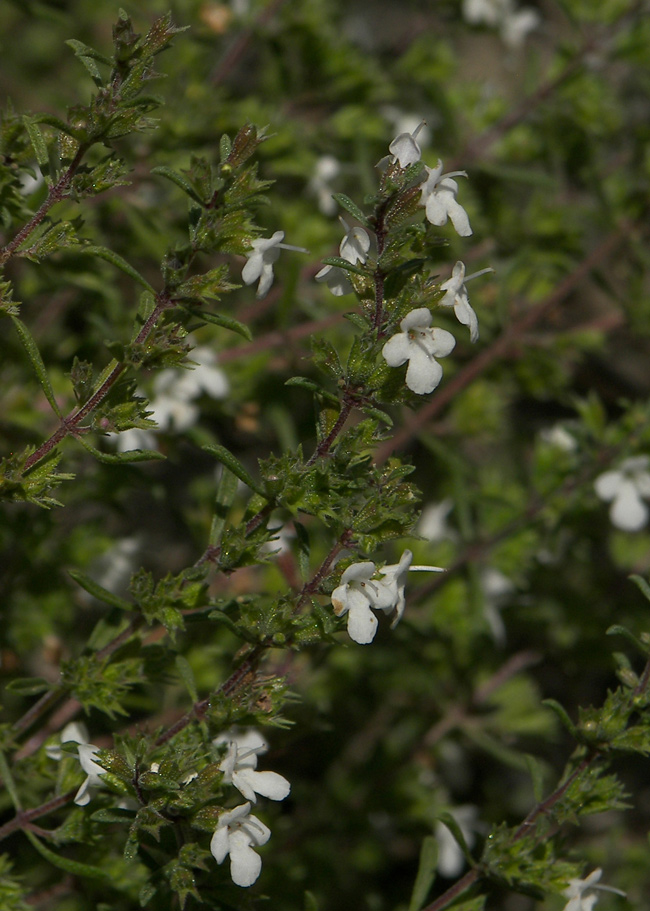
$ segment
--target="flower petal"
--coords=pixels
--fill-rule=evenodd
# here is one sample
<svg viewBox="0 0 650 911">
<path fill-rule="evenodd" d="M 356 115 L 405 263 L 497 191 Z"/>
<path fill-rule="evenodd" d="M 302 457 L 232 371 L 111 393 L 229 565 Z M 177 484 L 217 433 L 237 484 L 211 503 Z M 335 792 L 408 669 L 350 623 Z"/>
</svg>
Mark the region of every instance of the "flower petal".
<svg viewBox="0 0 650 911">
<path fill-rule="evenodd" d="M 231 876 L 234 883 L 242 887 L 250 887 L 258 878 L 261 871 L 262 861 L 258 854 L 252 849 L 248 835 L 242 831 L 237 831 L 230 834 L 228 842 L 231 862 L 230 864 Z"/>
<path fill-rule="evenodd" d="M 402 332 L 391 337 L 385 344 L 382 349 L 382 355 L 390 367 L 397 367 L 402 365 L 410 358 L 412 343 L 406 334 Z"/>
<path fill-rule="evenodd" d="M 641 499 L 635 486 L 631 481 L 625 479 L 620 486 L 619 490 L 610 510 L 610 519 L 616 527 L 624 531 L 632 532 L 639 531 L 648 521 L 648 509 Z"/>
<path fill-rule="evenodd" d="M 360 604 L 353 605 L 349 611 L 347 629 L 351 639 L 359 644 L 368 644 L 373 641 L 376 634 L 378 623 L 377 619 L 372 612 L 368 600 L 363 608 Z"/>
<path fill-rule="evenodd" d="M 443 374 L 442 368 L 434 358 L 429 355 L 425 350 L 418 347 L 414 347 L 411 354 L 406 375 L 406 383 L 409 389 L 419 395 L 431 393 L 440 382 Z"/>
</svg>

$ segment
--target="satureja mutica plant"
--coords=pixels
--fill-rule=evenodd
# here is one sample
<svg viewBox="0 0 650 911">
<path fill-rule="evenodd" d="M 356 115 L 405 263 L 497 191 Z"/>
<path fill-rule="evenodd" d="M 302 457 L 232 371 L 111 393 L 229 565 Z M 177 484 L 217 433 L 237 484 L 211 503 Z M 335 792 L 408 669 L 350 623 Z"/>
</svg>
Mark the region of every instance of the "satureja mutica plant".
<svg viewBox="0 0 650 911">
<path fill-rule="evenodd" d="M 269 841 L 270 827 L 250 810 L 259 797 L 285 801 L 290 787 L 285 777 L 256 765 L 268 744 L 250 725 L 281 726 L 291 719 L 290 694 L 282 677 L 265 675 L 268 653 L 334 647 L 342 616 L 353 641 L 370 645 L 383 612 L 397 622 L 403 614 L 411 551 L 378 568 L 382 546 L 408 536 L 416 519 L 417 492 L 407 479 L 412 469 L 395 455 L 379 462 L 374 453 L 391 433 L 393 406 L 431 394 L 442 380 L 440 359 L 453 354 L 454 334 L 431 324 L 440 308 L 450 308 L 475 342 L 479 322 L 468 301 L 464 263 L 458 262 L 445 282 L 431 274 L 441 227 L 449 220 L 461 238 L 471 233 L 456 173 L 423 164 L 416 131 L 395 137 L 378 169 L 378 190 L 362 207 L 345 196 L 336 199 L 356 225 L 345 224 L 338 257 L 329 258 L 317 276 L 336 296 L 355 295 L 360 307 L 349 314 L 351 342 L 345 359 L 327 339 L 315 339 L 312 358 L 324 380 L 296 376 L 290 383 L 314 397 L 317 406 L 316 443 L 260 460 L 256 476 L 223 445 L 210 443 L 204 448 L 222 467 L 214 517 L 204 550 L 187 569 L 158 580 L 143 570 L 133 575 L 129 599 L 117 595 L 80 571 L 73 574 L 83 590 L 108 608 L 82 653 L 62 663 L 60 680 L 18 680 L 14 692 L 43 695 L 7 729 L 2 774 L 16 811 L 1 831 L 4 837 L 24 830 L 34 850 L 69 877 L 105 885 L 109 868 L 121 901 L 164 907 L 171 891 L 182 905 L 199 896 L 215 906 L 242 901 L 216 864 L 230 857 L 232 881 L 240 888 L 256 882 L 262 862 L 255 848 Z M 154 450 L 113 451 L 122 433 L 151 430 L 150 410 L 133 380 L 141 371 L 174 369 L 193 357 L 186 338 L 205 322 L 247 336 L 246 326 L 214 308 L 237 280 L 238 267 L 218 264 L 201 273 L 204 258 L 244 256 L 242 279 L 268 293 L 284 232 L 262 238 L 252 207 L 267 189 L 251 161 L 264 133 L 250 125 L 220 143 L 218 162 L 197 157 L 185 173 L 162 165 L 155 170 L 189 197 L 188 236 L 166 251 L 157 282 L 143 276 L 121 256 L 86 239 L 75 215 L 55 222 L 56 205 L 74 206 L 128 178 L 112 150 L 97 162 L 92 156 L 135 130 L 146 129 L 157 99 L 142 92 L 153 75 L 153 59 L 176 33 L 169 18 L 159 20 L 143 38 L 136 35 L 124 14 L 116 27 L 113 59 L 73 43 L 99 89 L 88 108 L 73 107 L 66 122 L 49 115 L 22 120 L 10 113 L 3 122 L 5 162 L 13 181 L 15 214 L 22 214 L 18 162 L 30 167 L 34 157 L 49 183 L 44 202 L 7 241 L 1 257 L 8 267 L 22 258 L 41 264 L 55 254 L 93 256 L 109 263 L 143 290 L 130 341 L 110 344 L 114 359 L 96 374 L 91 363 L 75 360 L 70 373 L 77 404 L 63 410 L 45 364 L 6 283 L 3 303 L 59 425 L 45 440 L 5 460 L 4 489 L 10 502 L 54 507 L 53 488 L 69 479 L 62 442 L 71 437 L 107 467 L 160 456 Z M 602 710 L 586 712 L 577 728 L 563 717 L 579 745 L 560 783 L 519 826 L 496 828 L 467 875 L 428 907 L 444 908 L 471 887 L 479 892 L 466 906 L 482 907 L 486 887 L 561 893 L 578 902 L 599 878 L 561 855 L 561 827 L 579 816 L 623 803 L 620 784 L 604 771 L 617 751 L 646 751 L 647 669 L 639 676 L 621 662 L 622 688 L 609 696 Z M 130 695 L 161 676 L 161 663 L 173 661 L 188 690 L 192 707 L 171 723 L 120 734 L 100 750 L 71 719 L 81 710 L 131 717 Z M 244 597 L 211 593 L 214 579 L 267 559 L 280 522 L 291 521 L 302 577 L 296 588 Z M 187 627 L 203 621 L 220 625 L 239 647 L 232 671 L 215 691 L 200 695 L 191 665 L 178 646 Z M 424 906 L 435 868 L 433 841 L 426 841 L 412 906 Z M 313 561 L 309 543 L 317 522 L 329 544 L 319 563 Z M 230 518 L 240 481 L 253 493 L 235 522 Z M 56 811 L 64 821 L 54 832 L 43 829 L 34 821 Z M 30 775 L 38 761 L 40 806 L 32 802 Z M 55 709 L 60 720 L 58 737 L 45 722 Z M 167 631 L 162 646 L 151 645 L 151 630 Z M 446 822 L 463 847 L 465 836 L 451 817 Z M 75 857 L 55 848 L 75 843 Z M 635 646 L 647 655 L 647 642 L 634 638 Z M 187 405 L 188 392 L 174 396 Z"/>
</svg>

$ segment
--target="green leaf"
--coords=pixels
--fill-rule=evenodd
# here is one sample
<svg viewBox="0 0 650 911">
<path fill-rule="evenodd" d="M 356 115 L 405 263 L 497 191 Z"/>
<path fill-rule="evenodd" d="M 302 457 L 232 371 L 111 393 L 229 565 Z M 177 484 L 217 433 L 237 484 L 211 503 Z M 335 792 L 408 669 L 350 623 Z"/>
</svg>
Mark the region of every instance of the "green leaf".
<svg viewBox="0 0 650 911">
<path fill-rule="evenodd" d="M 42 389 L 50 405 L 57 416 L 63 421 L 63 415 L 56 401 L 55 395 L 49 380 L 45 366 L 38 349 L 28 329 L 17 316 L 9 314 L 12 320 L 22 343 L 30 359 L 40 383 Z"/>
<path fill-rule="evenodd" d="M 253 491 L 268 500 L 268 498 L 262 486 L 256 482 L 235 456 L 224 447 L 218 444 L 205 444 L 201 448 L 210 454 L 248 486 Z"/>
<path fill-rule="evenodd" d="M 470 866 L 474 866 L 474 860 L 466 841 L 462 829 L 452 814 L 444 812 L 437 817 L 449 830 L 455 840 L 460 848 L 465 858 Z"/>
<path fill-rule="evenodd" d="M 189 663 L 183 655 L 177 654 L 175 661 L 176 667 L 184 683 L 194 704 L 198 702 L 198 692 L 193 672 Z"/>
<path fill-rule="evenodd" d="M 30 677 L 28 678 L 19 678 L 12 680 L 6 685 L 5 689 L 11 692 L 26 696 L 36 695 L 47 691 L 52 688 L 52 684 L 43 678 L 37 677 Z"/>
<path fill-rule="evenodd" d="M 93 597 L 102 602 L 125 611 L 134 611 L 134 605 L 130 602 L 110 592 L 90 577 L 78 570 L 68 570 L 68 574 L 87 592 Z"/>
<path fill-rule="evenodd" d="M 117 253 L 104 247 L 92 245 L 80 246 L 74 251 L 99 257 L 119 269 L 143 287 L 156 297 L 156 291 L 137 270 L 133 267 Z"/>
<path fill-rule="evenodd" d="M 648 645 L 643 643 L 641 640 L 625 627 L 621 625 L 616 624 L 609 627 L 606 631 L 606 635 L 619 635 L 623 637 L 637 649 L 643 656 L 647 657 L 649 653 Z"/>
<path fill-rule="evenodd" d="M 125 464 L 134 463 L 152 460 L 163 460 L 166 458 L 163 453 L 156 450 L 131 450 L 121 453 L 107 453 L 97 449 L 82 437 L 77 437 L 79 443 L 99 461 L 104 464 Z"/>
<path fill-rule="evenodd" d="M 95 59 L 101 59 L 102 62 L 110 64 L 110 60 L 104 58 L 91 48 L 76 39 L 68 39 L 65 43 L 73 49 L 76 55 L 81 61 L 86 68 L 94 82 L 99 87 L 103 87 L 103 79 L 95 63 Z"/>
<path fill-rule="evenodd" d="M 169 180 L 181 189 L 184 193 L 190 197 L 196 202 L 203 206 L 204 202 L 189 181 L 180 173 L 165 165 L 161 165 L 153 168 L 151 174 L 159 175 Z"/>
<path fill-rule="evenodd" d="M 76 877 L 82 877 L 110 882 L 110 874 L 100 868 L 75 861 L 65 857 L 58 855 L 47 848 L 30 832 L 25 830 L 25 834 L 35 849 L 52 865 L 69 873 Z"/>
<path fill-rule="evenodd" d="M 46 142 L 40 130 L 31 117 L 23 116 L 23 122 L 29 136 L 39 167 L 47 169 L 49 162 L 49 154 Z"/>
<path fill-rule="evenodd" d="M 332 194 L 334 199 L 337 203 L 357 220 L 366 227 L 370 227 L 370 223 L 367 216 L 365 214 L 354 201 L 344 194 L 336 193 L 337 194 Z"/>
<path fill-rule="evenodd" d="M 224 466 L 222 472 L 216 496 L 215 510 L 212 521 L 209 539 L 209 544 L 214 547 L 219 543 L 227 515 L 234 500 L 237 490 L 237 476 L 230 471 Z"/>
<path fill-rule="evenodd" d="M 345 259 L 339 256 L 335 256 L 331 257 L 326 257 L 321 260 L 326 265 L 334 266 L 340 268 L 345 271 L 350 272 L 364 276 L 368 276 L 369 272 L 367 268 L 362 268 L 354 265 Z"/>
<path fill-rule="evenodd" d="M 222 314 L 218 314 L 196 307 L 186 307 L 185 309 L 193 316 L 209 323 L 216 325 L 234 332 L 245 338 L 248 341 L 252 341 L 252 335 L 249 328 L 244 324 L 233 318 Z"/>
<path fill-rule="evenodd" d="M 563 706 L 553 699 L 542 700 L 542 704 L 547 706 L 555 712 L 561 722 L 573 737 L 578 740 L 582 740 L 575 726 L 571 720 Z"/>
<path fill-rule="evenodd" d="M 637 574 L 632 574 L 634 575 L 629 576 L 630 580 L 635 583 L 645 597 L 650 601 L 650 585 L 647 581 Z"/>
<path fill-rule="evenodd" d="M 424 838 L 420 853 L 418 870 L 409 905 L 409 911 L 420 911 L 425 902 L 435 878 L 438 859 L 438 842 L 435 836 L 431 835 Z"/>
<path fill-rule="evenodd" d="M 339 399 L 333 394 L 324 389 L 317 383 L 305 377 L 296 376 L 286 380 L 284 386 L 296 386 L 310 391 L 324 399 L 339 408 L 340 405 Z"/>
</svg>

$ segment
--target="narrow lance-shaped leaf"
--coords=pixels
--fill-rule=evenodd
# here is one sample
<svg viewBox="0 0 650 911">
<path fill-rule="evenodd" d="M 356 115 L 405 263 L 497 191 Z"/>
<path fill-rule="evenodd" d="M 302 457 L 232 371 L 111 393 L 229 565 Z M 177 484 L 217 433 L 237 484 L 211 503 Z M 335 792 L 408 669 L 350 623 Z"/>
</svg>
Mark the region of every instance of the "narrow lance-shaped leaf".
<svg viewBox="0 0 650 911">
<path fill-rule="evenodd" d="M 99 257 L 119 269 L 151 293 L 156 296 L 156 291 L 139 272 L 118 254 L 111 250 L 100 246 L 88 245 L 90 246 L 80 246 L 74 251 Z"/>
<path fill-rule="evenodd" d="M 169 167 L 163 165 L 155 167 L 151 170 L 151 174 L 159 175 L 169 180 L 181 189 L 187 195 L 202 206 L 204 202 L 189 182 L 183 175 Z"/>
<path fill-rule="evenodd" d="M 354 201 L 344 194 L 337 193 L 332 196 L 337 203 L 357 220 L 362 223 L 365 227 L 370 227 L 370 223 L 367 216 L 365 214 Z"/>
<path fill-rule="evenodd" d="M 206 444 L 202 448 L 216 459 L 249 487 L 253 491 L 266 499 L 268 498 L 262 486 L 256 482 L 235 456 L 224 447 L 217 444 Z"/>
<path fill-rule="evenodd" d="M 133 611 L 134 607 L 132 603 L 112 593 L 85 574 L 78 570 L 68 570 L 68 574 L 87 592 L 93 597 L 102 602 L 125 611 Z"/>
<path fill-rule="evenodd" d="M 25 833 L 35 849 L 48 861 L 54 866 L 67 872 L 76 877 L 81 877 L 106 881 L 107 883 L 110 879 L 109 873 L 97 867 L 75 861 L 57 854 L 46 847 L 30 832 L 26 830 Z"/>
<path fill-rule="evenodd" d="M 31 142 L 38 163 L 41 168 L 46 168 L 49 162 L 49 155 L 46 142 L 40 130 L 32 118 L 25 116 L 23 121 Z"/>
<path fill-rule="evenodd" d="M 82 446 L 96 458 L 100 462 L 104 464 L 123 464 L 134 463 L 152 460 L 161 460 L 165 459 L 165 455 L 156 450 L 141 449 L 130 450 L 120 453 L 107 453 L 97 449 L 80 436 L 78 439 Z"/>
<path fill-rule="evenodd" d="M 418 870 L 409 905 L 409 911 L 420 911 L 424 904 L 435 878 L 438 859 L 438 843 L 434 835 L 424 837 L 420 853 Z"/>
<path fill-rule="evenodd" d="M 237 476 L 226 467 L 224 465 L 222 472 L 216 497 L 215 512 L 213 516 L 209 538 L 209 545 L 216 546 L 219 542 L 228 512 L 234 501 L 237 489 Z"/>
<path fill-rule="evenodd" d="M 31 362 L 43 391 L 50 405 L 57 416 L 63 421 L 63 415 L 59 407 L 44 364 L 37 346 L 29 331 L 23 322 L 16 315 L 10 315 L 25 350 Z"/>
</svg>

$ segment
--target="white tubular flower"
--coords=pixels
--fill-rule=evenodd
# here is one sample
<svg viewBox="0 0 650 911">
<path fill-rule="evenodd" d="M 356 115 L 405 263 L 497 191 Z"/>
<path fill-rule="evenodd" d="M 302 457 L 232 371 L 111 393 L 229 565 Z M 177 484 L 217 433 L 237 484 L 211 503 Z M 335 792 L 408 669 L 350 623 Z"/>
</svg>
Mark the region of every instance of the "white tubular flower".
<svg viewBox="0 0 650 911">
<path fill-rule="evenodd" d="M 251 242 L 252 252 L 246 254 L 248 260 L 242 271 L 242 279 L 247 286 L 259 279 L 257 298 L 263 298 L 268 292 L 274 279 L 273 264 L 277 261 L 281 249 L 307 253 L 308 251 L 304 248 L 281 243 L 285 235 L 283 231 L 277 231 L 268 239 L 256 239 Z"/>
<path fill-rule="evenodd" d="M 405 550 L 398 564 L 387 565 L 378 571 L 384 578 L 380 580 L 371 580 L 377 571 L 373 562 L 356 563 L 349 566 L 341 576 L 341 583 L 332 594 L 331 599 L 336 616 L 348 615 L 347 632 L 353 640 L 359 644 L 368 644 L 373 641 L 376 634 L 378 622 L 371 609 L 380 610 L 387 614 L 396 614 L 390 628 L 394 628 L 403 615 L 405 606 L 405 585 L 408 571 L 424 571 L 443 572 L 444 568 L 429 566 L 412 566 L 412 551 Z"/>
<path fill-rule="evenodd" d="M 339 248 L 339 255 L 353 265 L 358 263 L 365 264 L 370 247 L 370 237 L 365 229 L 359 226 L 350 228 L 343 218 L 339 218 L 346 232 Z M 336 266 L 327 265 L 314 276 L 316 281 L 326 283 L 330 291 L 336 296 L 343 296 L 353 292 L 353 287 L 344 269 Z"/>
<path fill-rule="evenodd" d="M 375 563 L 370 562 L 363 562 L 350 565 L 341 576 L 341 583 L 333 592 L 331 598 L 335 613 L 338 617 L 348 613 L 347 631 L 351 638 L 359 644 L 369 644 L 374 639 L 377 629 L 378 621 L 371 609 L 373 601 L 373 595 L 367 584 L 376 571 Z"/>
<path fill-rule="evenodd" d="M 382 348 L 382 355 L 390 367 L 402 366 L 407 360 L 409 364 L 406 375 L 406 383 L 409 389 L 419 395 L 431 393 L 440 382 L 442 375 L 442 368 L 435 358 L 446 356 L 451 353 L 455 345 L 455 339 L 448 331 L 438 328 L 430 328 L 432 317 L 428 308 L 419 308 L 410 312 L 400 323 L 401 332 L 392 336 Z"/>
<path fill-rule="evenodd" d="M 251 803 L 247 803 L 224 813 L 219 818 L 217 827 L 211 839 L 210 850 L 218 864 L 222 863 L 227 855 L 230 854 L 230 869 L 233 882 L 240 887 L 249 887 L 257 880 L 261 871 L 262 860 L 252 848 L 265 844 L 271 835 L 270 829 L 256 817 L 249 814 Z"/>
<path fill-rule="evenodd" d="M 83 770 L 88 776 L 79 789 L 74 799 L 74 803 L 80 806 L 84 806 L 88 804 L 91 798 L 93 790 L 102 785 L 101 775 L 105 774 L 105 770 L 91 759 L 99 752 L 99 748 L 91 744 L 87 743 L 78 745 L 78 757 Z"/>
<path fill-rule="evenodd" d="M 192 349 L 188 358 L 188 365 L 192 368 L 176 371 L 175 397 L 187 401 L 197 398 L 203 393 L 216 400 L 225 398 L 230 392 L 229 382 L 225 373 L 217 366 L 218 360 L 217 356 L 209 346 L 199 346 Z"/>
<path fill-rule="evenodd" d="M 430 223 L 436 226 L 444 226 L 449 218 L 457 232 L 462 237 L 469 236 L 473 233 L 465 210 L 456 200 L 459 185 L 452 178 L 456 176 L 467 176 L 466 171 L 455 171 L 442 174 L 443 164 L 439 159 L 436 168 L 432 169 L 426 166 L 427 178 L 421 185 L 422 194 L 421 203 L 426 209 L 426 216 Z"/>
<path fill-rule="evenodd" d="M 417 135 L 425 124 L 422 120 L 412 133 L 406 132 L 401 133 L 389 144 L 389 151 L 395 161 L 399 163 L 400 168 L 404 169 L 421 160 L 421 150 L 419 145 L 416 140 Z"/>
<path fill-rule="evenodd" d="M 238 789 L 245 799 L 254 803 L 258 794 L 273 800 L 284 800 L 291 791 L 290 783 L 280 774 L 270 771 L 262 772 L 256 771 L 258 755 L 268 750 L 267 742 L 256 730 L 243 733 L 231 731 L 214 740 L 214 744 L 227 743 L 228 749 L 219 767 L 224 772 L 224 781 L 232 784 Z"/>
<path fill-rule="evenodd" d="M 332 194 L 331 181 L 337 177 L 342 169 L 340 163 L 333 155 L 324 155 L 317 159 L 313 175 L 307 186 L 308 191 L 317 197 L 319 210 L 326 215 L 334 215 L 337 210 L 337 203 Z"/>
<path fill-rule="evenodd" d="M 78 744 L 84 744 L 88 742 L 88 733 L 86 727 L 82 723 L 70 722 L 62 729 L 60 737 L 60 743 L 74 742 Z M 48 757 L 57 761 L 60 761 L 63 755 L 60 745 L 52 745 L 46 747 L 45 752 Z"/>
<path fill-rule="evenodd" d="M 440 306 L 454 308 L 454 313 L 461 324 L 468 326 L 470 333 L 470 340 L 475 343 L 479 336 L 478 320 L 476 314 L 470 304 L 466 287 L 467 282 L 477 277 L 493 270 L 488 268 L 473 273 L 469 276 L 465 276 L 465 264 L 459 261 L 453 268 L 451 277 L 441 285 L 441 290 L 446 292 L 440 302 Z"/>
<path fill-rule="evenodd" d="M 539 14 L 531 8 L 516 9 L 513 0 L 464 0 L 462 9 L 465 20 L 471 24 L 483 24 L 494 27 L 499 27 L 501 37 L 505 44 L 512 49 L 517 49 L 522 45 L 528 33 L 538 26 L 541 20 Z"/>
<path fill-rule="evenodd" d="M 592 911 L 594 905 L 598 899 L 598 895 L 593 893 L 597 890 L 611 892 L 624 897 L 626 893 L 612 887 L 602 885 L 598 884 L 602 874 L 601 868 L 597 868 L 583 880 L 578 878 L 569 880 L 568 886 L 563 892 L 564 897 L 570 899 L 565 906 L 564 911 Z M 590 889 L 593 894 L 587 895 L 583 894 Z"/>
<path fill-rule="evenodd" d="M 650 499 L 650 474 L 648 470 L 650 458 L 645 455 L 624 459 L 619 469 L 606 472 L 597 478 L 594 485 L 597 494 L 601 499 L 612 502 L 609 515 L 612 522 L 619 529 L 629 532 L 640 531 L 648 521 L 648 508 L 641 498 Z"/>
<path fill-rule="evenodd" d="M 100 748 L 88 742 L 88 732 L 83 724 L 71 722 L 62 729 L 60 743 L 73 742 L 77 743 L 78 758 L 82 768 L 87 777 L 78 790 L 73 802 L 79 806 L 84 806 L 88 804 L 92 795 L 92 790 L 102 785 L 101 775 L 105 774 L 105 770 L 91 759 L 98 752 Z M 46 747 L 47 757 L 60 761 L 64 753 L 59 746 Z"/>
</svg>

